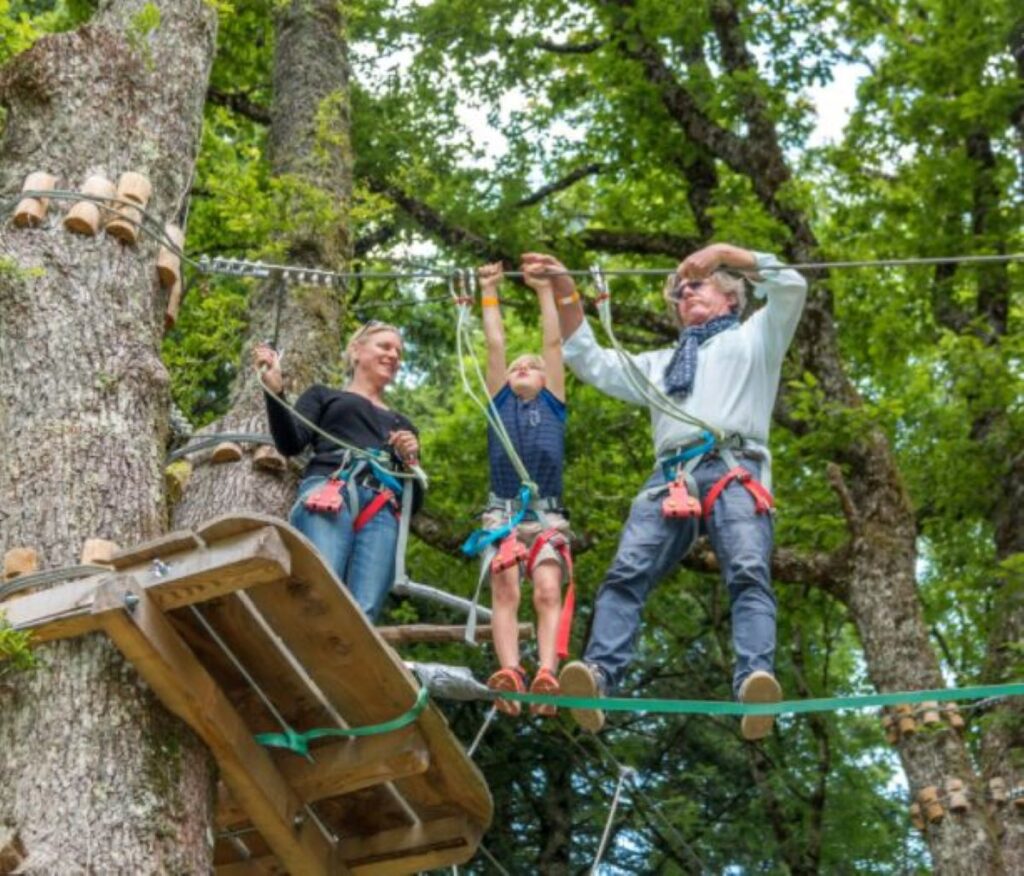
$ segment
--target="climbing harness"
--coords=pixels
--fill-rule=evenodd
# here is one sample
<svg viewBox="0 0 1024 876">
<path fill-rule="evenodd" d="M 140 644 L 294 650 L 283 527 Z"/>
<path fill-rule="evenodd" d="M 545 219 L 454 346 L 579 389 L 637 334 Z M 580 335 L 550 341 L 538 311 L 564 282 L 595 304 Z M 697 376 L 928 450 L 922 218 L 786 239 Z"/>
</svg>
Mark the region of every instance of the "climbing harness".
<svg viewBox="0 0 1024 876">
<path fill-rule="evenodd" d="M 564 661 L 569 655 L 569 646 L 575 606 L 575 585 L 571 549 L 566 535 L 551 527 L 539 534 L 534 541 L 526 560 L 526 575 L 532 579 L 538 556 L 547 543 L 558 553 L 563 572 L 563 579 L 568 583 L 559 618 L 556 641 L 556 652 L 559 659 Z"/>
</svg>

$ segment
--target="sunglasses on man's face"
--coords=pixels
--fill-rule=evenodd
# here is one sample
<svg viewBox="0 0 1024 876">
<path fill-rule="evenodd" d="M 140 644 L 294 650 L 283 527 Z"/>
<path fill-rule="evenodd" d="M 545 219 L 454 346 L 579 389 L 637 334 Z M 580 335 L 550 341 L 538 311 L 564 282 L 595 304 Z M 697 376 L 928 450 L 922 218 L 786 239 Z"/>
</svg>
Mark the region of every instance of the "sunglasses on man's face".
<svg viewBox="0 0 1024 876">
<path fill-rule="evenodd" d="M 678 302 L 683 298 L 685 291 L 696 291 L 708 282 L 705 278 L 698 280 L 677 281 L 669 294 L 670 299 Z"/>
</svg>

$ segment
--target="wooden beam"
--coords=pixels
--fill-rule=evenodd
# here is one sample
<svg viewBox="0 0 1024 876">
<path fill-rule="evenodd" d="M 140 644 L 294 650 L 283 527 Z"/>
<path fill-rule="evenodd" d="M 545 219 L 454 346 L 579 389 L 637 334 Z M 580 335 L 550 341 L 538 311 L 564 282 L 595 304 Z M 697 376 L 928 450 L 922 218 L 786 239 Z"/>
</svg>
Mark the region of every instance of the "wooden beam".
<svg viewBox="0 0 1024 876">
<path fill-rule="evenodd" d="M 288 577 L 291 570 L 291 554 L 275 527 L 267 526 L 199 548 L 194 536 L 186 552 L 166 556 L 159 568 L 150 564 L 158 558 L 146 553 L 144 563 L 126 568 L 163 611 L 213 598 L 240 589 L 277 582 Z M 96 619 L 90 612 L 96 590 L 117 576 L 101 575 L 73 581 L 4 604 L 8 624 L 17 629 L 33 629 L 32 643 L 36 643 L 81 635 L 96 629 Z"/>
<path fill-rule="evenodd" d="M 419 823 L 413 826 L 389 829 L 368 837 L 348 837 L 339 842 L 339 854 L 355 876 L 392 876 L 460 864 L 470 859 L 475 852 L 481 836 L 481 829 L 464 816 L 454 816 Z"/>
<path fill-rule="evenodd" d="M 397 779 L 426 772 L 430 762 L 429 749 L 419 730 L 413 725 L 386 735 L 352 739 L 312 749 L 313 763 L 290 756 L 279 763 L 279 768 L 286 781 L 306 803 L 350 793 Z M 247 814 L 228 791 L 220 796 L 215 823 L 220 830 L 249 820 Z"/>
<path fill-rule="evenodd" d="M 465 817 L 454 816 L 421 823 L 414 826 L 394 828 L 368 836 L 354 836 L 343 839 L 339 844 L 339 854 L 355 876 L 394 876 L 461 864 L 472 858 L 480 839 L 481 830 Z M 274 858 L 267 856 L 246 861 L 216 866 L 216 876 L 277 876 L 284 873 Z"/>
<path fill-rule="evenodd" d="M 224 779 L 267 843 L 289 871 L 314 876 L 347 872 L 337 856 L 337 850 L 311 819 L 306 819 L 302 801 L 281 775 L 267 751 L 257 743 L 222 691 L 162 614 L 156 598 L 131 577 L 123 574 L 105 583 L 95 596 L 92 610 L 94 617 L 170 711 L 185 720 L 211 749 Z"/>
<path fill-rule="evenodd" d="M 455 625 L 410 624 L 404 625 L 377 627 L 377 631 L 383 640 L 394 646 L 418 643 L 438 643 L 461 642 L 465 640 L 465 626 Z M 492 641 L 493 634 L 491 625 L 481 625 L 476 627 L 475 638 L 476 642 Z M 519 623 L 518 628 L 519 638 L 525 640 L 533 639 L 535 635 L 534 625 L 530 623 Z"/>
</svg>

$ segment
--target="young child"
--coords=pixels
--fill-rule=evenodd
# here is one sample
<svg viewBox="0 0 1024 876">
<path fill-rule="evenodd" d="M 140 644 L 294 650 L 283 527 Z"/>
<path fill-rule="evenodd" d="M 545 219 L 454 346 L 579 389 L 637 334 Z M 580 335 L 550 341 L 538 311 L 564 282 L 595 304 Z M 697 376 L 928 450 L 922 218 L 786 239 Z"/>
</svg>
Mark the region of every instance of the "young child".
<svg viewBox="0 0 1024 876">
<path fill-rule="evenodd" d="M 543 269 L 524 261 L 525 282 L 537 293 L 543 334 L 542 355 L 521 355 L 506 368 L 506 347 L 497 291 L 503 275 L 501 263 L 485 265 L 478 272 L 481 288 L 482 321 L 488 350 L 486 378 L 488 391 L 516 451 L 540 491 L 515 533 L 526 548 L 532 547 L 540 534 L 554 530 L 565 540 L 569 538 L 569 524 L 562 502 L 565 417 L 565 380 L 558 318 L 551 278 L 544 275 Z M 543 542 L 526 571 L 532 577 L 537 618 L 538 670 L 528 690 L 533 693 L 558 694 L 556 639 L 561 606 L 562 565 L 558 552 L 550 542 Z M 500 571 L 492 571 L 491 579 L 493 644 L 500 667 L 487 681 L 491 689 L 522 692 L 527 689 L 527 678 L 520 664 L 518 637 L 518 610 L 520 602 L 520 568 L 518 563 Z M 508 523 L 519 507 L 520 479 L 493 429 L 489 428 L 488 441 L 491 493 L 482 526 L 494 530 Z M 498 710 L 516 717 L 522 708 L 519 702 L 497 700 Z M 533 705 L 532 714 L 554 715 L 555 707 Z"/>
</svg>

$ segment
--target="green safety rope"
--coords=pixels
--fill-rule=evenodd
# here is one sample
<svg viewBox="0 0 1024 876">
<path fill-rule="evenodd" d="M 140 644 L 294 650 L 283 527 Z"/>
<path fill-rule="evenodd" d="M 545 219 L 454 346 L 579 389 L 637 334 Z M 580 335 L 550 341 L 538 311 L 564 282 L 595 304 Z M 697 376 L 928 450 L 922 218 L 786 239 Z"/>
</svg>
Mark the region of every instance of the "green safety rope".
<svg viewBox="0 0 1024 876">
<path fill-rule="evenodd" d="M 353 728 L 316 728 L 301 733 L 287 726 L 283 733 L 266 733 L 254 735 L 255 740 L 260 744 L 269 747 L 282 748 L 311 760 L 308 743 L 322 738 L 337 737 L 351 738 L 378 735 L 398 730 L 414 722 L 429 702 L 429 690 L 423 686 L 419 691 L 415 702 L 411 708 L 396 718 L 377 724 Z"/>
<path fill-rule="evenodd" d="M 960 688 L 883 693 L 849 697 L 840 697 L 766 703 L 742 703 L 727 701 L 683 700 L 600 697 L 572 697 L 559 695 L 500 692 L 500 698 L 533 704 L 551 704 L 559 707 L 668 714 L 742 715 L 770 715 L 793 714 L 921 703 L 934 701 L 975 700 L 999 697 L 1024 696 L 1024 682 Z"/>
</svg>

